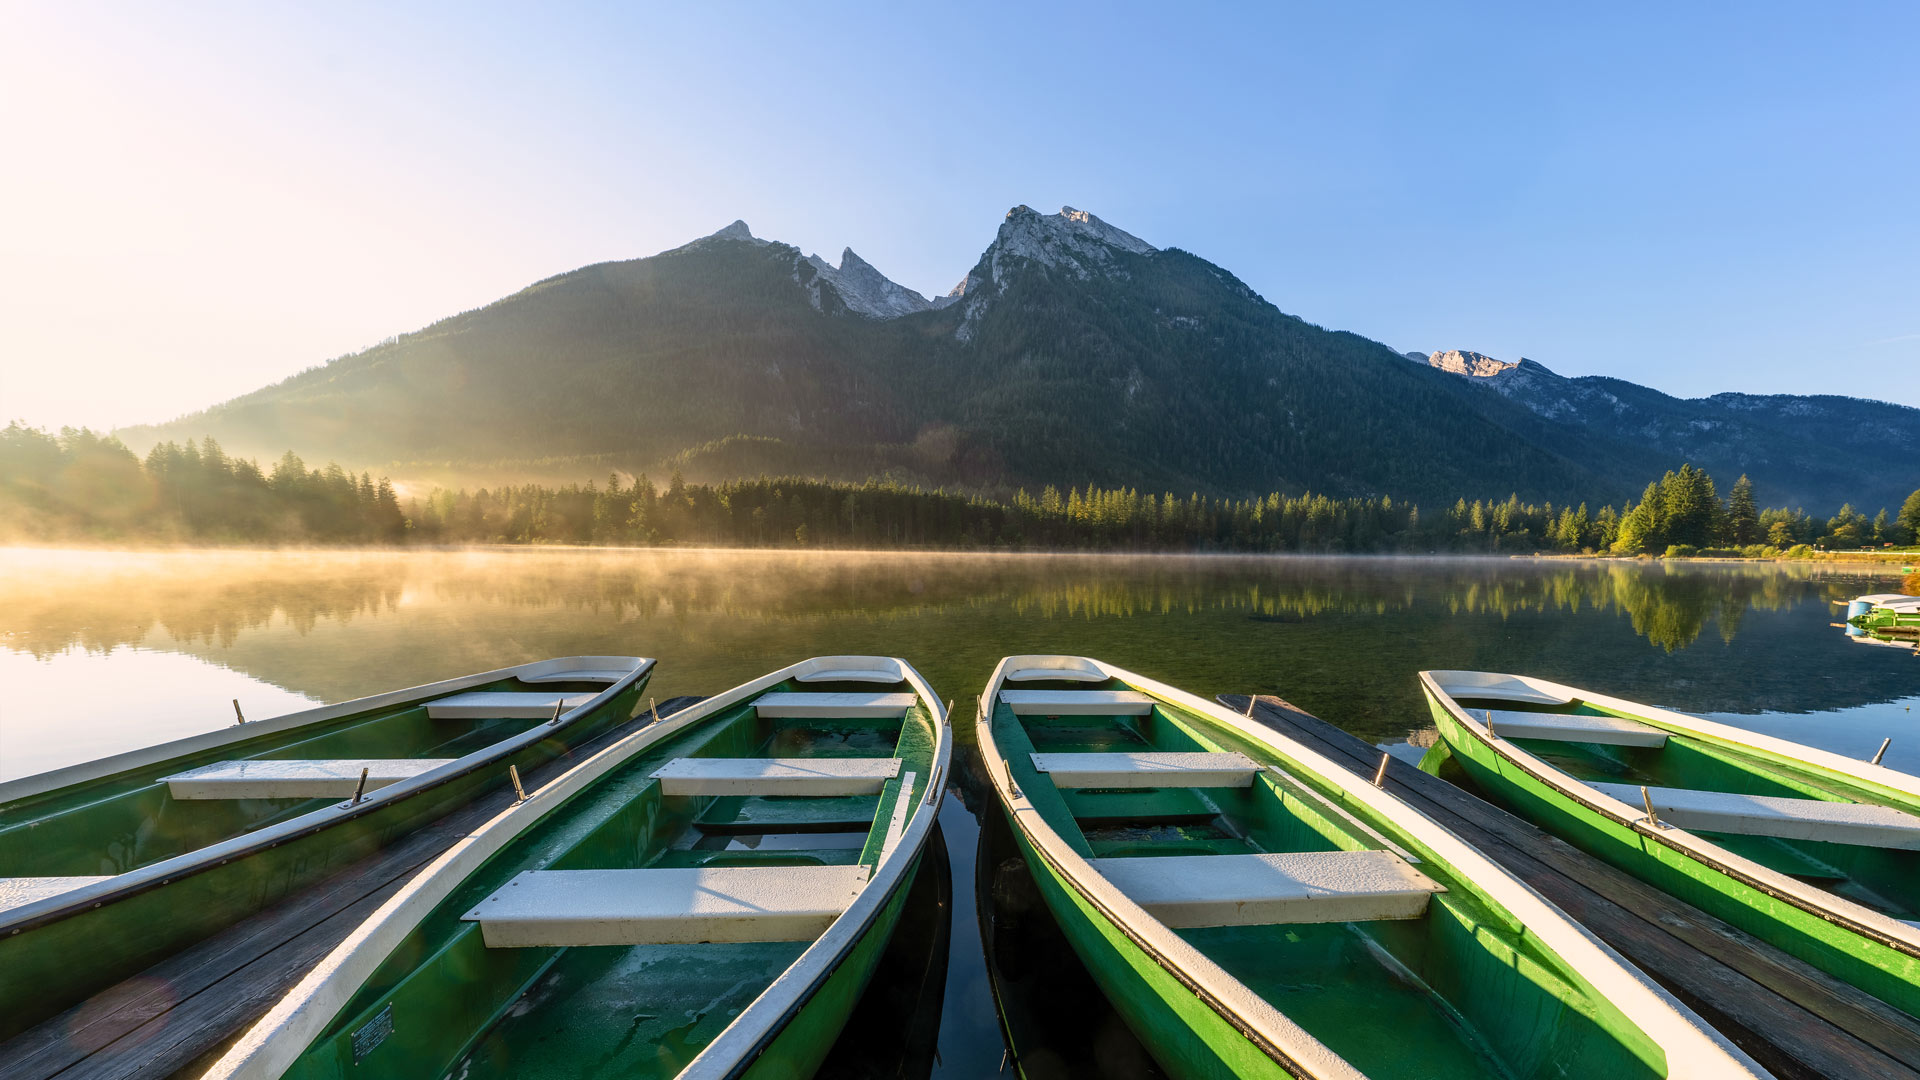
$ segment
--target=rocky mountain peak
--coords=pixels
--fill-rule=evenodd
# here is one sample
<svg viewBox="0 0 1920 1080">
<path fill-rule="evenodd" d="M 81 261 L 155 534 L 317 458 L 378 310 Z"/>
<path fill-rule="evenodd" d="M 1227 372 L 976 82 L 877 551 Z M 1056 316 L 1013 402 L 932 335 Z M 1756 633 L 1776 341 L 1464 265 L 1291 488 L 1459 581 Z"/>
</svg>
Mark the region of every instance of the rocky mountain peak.
<svg viewBox="0 0 1920 1080">
<path fill-rule="evenodd" d="M 743 242 L 758 246 L 766 246 L 771 242 L 753 236 L 745 220 L 737 220 L 713 233 L 672 250 L 678 252 L 701 250 L 722 243 Z"/>
<path fill-rule="evenodd" d="M 1044 215 L 1023 204 L 1009 210 L 994 239 L 972 271 L 947 295 L 946 302 L 969 300 L 968 322 L 978 318 L 978 305 L 989 291 L 993 296 L 1004 291 L 1020 267 L 1040 266 L 1069 274 L 1082 281 L 1099 276 L 1125 276 L 1123 256 L 1152 256 L 1159 249 L 1089 213 L 1066 205 L 1054 215 Z M 967 334 L 964 325 L 959 336 L 965 341 Z"/>
<path fill-rule="evenodd" d="M 1433 351 L 1425 360 L 1429 366 L 1458 375 L 1484 378 L 1496 376 L 1521 366 L 1517 363 L 1503 362 L 1476 352 L 1460 350 Z"/>
<path fill-rule="evenodd" d="M 844 249 L 837 267 L 815 254 L 803 260 L 816 272 L 813 281 L 802 282 L 809 287 L 811 300 L 816 309 L 822 307 L 818 289 L 821 281 L 831 285 L 847 308 L 867 317 L 885 319 L 927 310 L 937 305 L 918 293 L 894 282 L 848 247 Z"/>
</svg>

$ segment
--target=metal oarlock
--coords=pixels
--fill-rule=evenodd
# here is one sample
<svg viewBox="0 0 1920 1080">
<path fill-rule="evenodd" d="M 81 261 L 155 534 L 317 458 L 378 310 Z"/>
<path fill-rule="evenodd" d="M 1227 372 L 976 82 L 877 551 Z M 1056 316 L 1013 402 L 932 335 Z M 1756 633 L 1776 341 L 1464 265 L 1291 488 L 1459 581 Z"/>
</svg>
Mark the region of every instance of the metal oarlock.
<svg viewBox="0 0 1920 1080">
<path fill-rule="evenodd" d="M 236 724 L 243 724 L 247 722 L 237 698 L 233 698 L 232 704 L 236 717 Z"/>
<path fill-rule="evenodd" d="M 1891 737 L 1887 737 L 1883 741 L 1879 748 L 1875 753 L 1870 760 L 1870 764 L 1875 765 L 1880 765 L 1885 754 L 1891 742 Z"/>
<path fill-rule="evenodd" d="M 1484 712 L 1484 720 L 1487 733 L 1490 740 L 1498 737 L 1497 736 L 1494 729 L 1494 722 L 1491 709 Z"/>
<path fill-rule="evenodd" d="M 1642 785 L 1640 788 L 1646 813 L 1646 823 L 1653 826 L 1657 826 L 1661 824 L 1651 801 L 1649 790 L 1647 786 Z"/>
<path fill-rule="evenodd" d="M 649 704 L 653 724 L 659 724 L 660 718 L 657 709 L 657 703 L 656 699 L 650 697 Z"/>
<path fill-rule="evenodd" d="M 350 805 L 358 805 L 363 799 L 369 775 L 369 767 L 363 767 Z"/>
<path fill-rule="evenodd" d="M 510 782 L 516 793 L 516 802 L 524 802 L 527 797 L 516 765 L 510 765 L 508 770 Z"/>
<path fill-rule="evenodd" d="M 1372 781 L 1375 787 L 1383 787 L 1391 755 L 1387 752 L 1383 752 L 1377 769 Z"/>
<path fill-rule="evenodd" d="M 564 703 L 564 698 L 555 701 L 553 714 L 548 722 L 549 726 L 558 725 L 563 711 Z"/>
</svg>

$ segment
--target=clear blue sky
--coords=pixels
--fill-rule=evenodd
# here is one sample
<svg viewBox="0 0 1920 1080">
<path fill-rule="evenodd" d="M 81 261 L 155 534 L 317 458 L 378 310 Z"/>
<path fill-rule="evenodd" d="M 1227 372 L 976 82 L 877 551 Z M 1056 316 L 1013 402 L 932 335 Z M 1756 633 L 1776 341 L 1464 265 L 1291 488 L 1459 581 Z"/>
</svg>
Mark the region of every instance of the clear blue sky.
<svg viewBox="0 0 1920 1080">
<path fill-rule="evenodd" d="M 1576 13 L 1561 5 L 942 5 L 411 6 L 14 4 L 0 19 L 0 128 L 9 134 L 0 248 L 0 412 L 48 425 L 165 419 L 585 263 L 650 254 L 744 217 L 758 233 L 834 257 L 847 245 L 911 288 L 942 293 L 965 273 L 1010 205 L 1086 208 L 1160 246 L 1181 246 L 1232 270 L 1283 310 L 1409 349 L 1472 348 L 1507 360 L 1529 355 L 1566 374 L 1610 374 L 1688 396 L 1723 390 L 1833 392 L 1920 402 L 1920 5 L 1611 5 Z"/>
</svg>

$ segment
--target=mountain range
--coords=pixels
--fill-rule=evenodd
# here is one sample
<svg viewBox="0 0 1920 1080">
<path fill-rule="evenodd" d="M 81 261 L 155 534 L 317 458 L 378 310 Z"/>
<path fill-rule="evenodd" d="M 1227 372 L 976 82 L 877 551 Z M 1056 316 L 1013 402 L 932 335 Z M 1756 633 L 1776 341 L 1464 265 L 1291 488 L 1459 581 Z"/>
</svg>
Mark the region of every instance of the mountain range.
<svg viewBox="0 0 1920 1080">
<path fill-rule="evenodd" d="M 836 263 L 754 235 L 743 221 L 655 257 L 591 265 L 184 418 L 117 433 L 132 446 L 212 434 L 231 452 L 275 457 L 284 448 L 421 483 L 681 471 L 690 481 L 785 473 L 855 481 L 873 476 L 988 491 L 1087 484 L 1228 495 L 1300 490 L 1450 502 L 1459 497 L 1621 501 L 1652 477 L 1689 460 L 1724 479 L 1748 472 L 1766 503 L 1896 505 L 1920 480 L 1920 409 L 1840 397 L 1724 394 L 1686 401 L 1613 378 L 1562 378 L 1531 359 L 1512 364 L 1457 349 L 1412 355 L 1281 312 L 1229 272 L 1179 248 L 1158 248 L 1082 210 L 1043 214 L 1019 205 L 950 294 L 931 299 L 895 283 L 848 248 Z"/>
</svg>

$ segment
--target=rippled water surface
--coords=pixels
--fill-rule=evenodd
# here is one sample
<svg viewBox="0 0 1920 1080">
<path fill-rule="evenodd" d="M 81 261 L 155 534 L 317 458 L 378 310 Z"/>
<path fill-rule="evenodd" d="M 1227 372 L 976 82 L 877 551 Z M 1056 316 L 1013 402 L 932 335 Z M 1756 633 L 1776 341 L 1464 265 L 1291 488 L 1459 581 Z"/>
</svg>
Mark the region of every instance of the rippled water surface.
<svg viewBox="0 0 1920 1080">
<path fill-rule="evenodd" d="M 971 1076 L 995 1072 L 1003 1054 L 973 909 L 981 788 L 971 756 L 972 701 L 1000 656 L 1020 651 L 1091 654 L 1200 694 L 1273 692 L 1383 747 L 1431 738 L 1413 673 L 1435 667 L 1518 671 L 1700 714 L 1864 757 L 1891 735 L 1887 764 L 1920 771 L 1920 661 L 1911 650 L 1860 647 L 1830 625 L 1840 618 L 1831 601 L 1890 587 L 1889 578 L 1800 566 L 1436 559 L 1156 558 L 642 551 L 119 554 L 0 550 L 0 780 L 232 723 L 234 698 L 251 718 L 554 655 L 632 653 L 660 659 L 651 694 L 711 694 L 803 657 L 827 652 L 904 655 L 958 706 L 954 718 L 966 762 L 942 823 L 952 860 L 952 931 L 936 1073 Z M 1030 1072 L 1150 1072 L 1094 1001 L 1075 1014 L 1085 1037 L 1028 1050 Z"/>
</svg>

